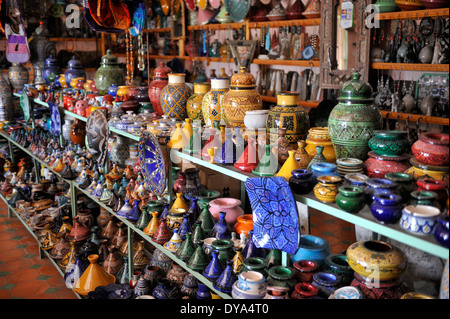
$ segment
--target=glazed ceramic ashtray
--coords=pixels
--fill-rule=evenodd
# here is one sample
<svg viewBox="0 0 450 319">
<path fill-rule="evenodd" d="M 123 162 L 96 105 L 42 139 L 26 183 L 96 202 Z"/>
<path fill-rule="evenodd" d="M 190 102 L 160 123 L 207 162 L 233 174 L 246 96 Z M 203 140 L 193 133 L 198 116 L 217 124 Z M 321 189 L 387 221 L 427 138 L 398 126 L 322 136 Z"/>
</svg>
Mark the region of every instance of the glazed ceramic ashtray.
<svg viewBox="0 0 450 319">
<path fill-rule="evenodd" d="M 362 299 L 364 298 L 362 293 L 358 288 L 351 286 L 346 286 L 338 289 L 333 293 L 330 295 L 328 299 Z"/>
<path fill-rule="evenodd" d="M 422 205 L 410 205 L 405 207 L 402 211 L 402 216 L 400 222 L 400 227 L 410 232 L 420 235 L 428 235 L 432 233 L 437 220 L 440 214 L 440 210 L 434 206 Z"/>
<path fill-rule="evenodd" d="M 353 158 L 341 158 L 336 160 L 337 165 L 345 167 L 349 167 L 353 168 L 355 167 L 359 168 L 363 163 L 363 161 L 359 159 Z"/>
</svg>

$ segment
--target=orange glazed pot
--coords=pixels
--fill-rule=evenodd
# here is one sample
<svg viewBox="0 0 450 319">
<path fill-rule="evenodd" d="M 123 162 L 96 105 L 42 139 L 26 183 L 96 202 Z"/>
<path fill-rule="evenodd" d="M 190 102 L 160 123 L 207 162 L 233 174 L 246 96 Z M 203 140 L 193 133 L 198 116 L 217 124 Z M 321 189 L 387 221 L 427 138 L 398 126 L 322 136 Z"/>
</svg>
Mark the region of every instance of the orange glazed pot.
<svg viewBox="0 0 450 319">
<path fill-rule="evenodd" d="M 235 225 L 234 224 L 234 228 L 238 236 L 239 236 L 243 231 L 247 237 L 249 232 L 249 231 L 253 230 L 253 215 L 251 214 L 245 214 L 238 217 L 237 216 L 237 221 Z"/>
</svg>

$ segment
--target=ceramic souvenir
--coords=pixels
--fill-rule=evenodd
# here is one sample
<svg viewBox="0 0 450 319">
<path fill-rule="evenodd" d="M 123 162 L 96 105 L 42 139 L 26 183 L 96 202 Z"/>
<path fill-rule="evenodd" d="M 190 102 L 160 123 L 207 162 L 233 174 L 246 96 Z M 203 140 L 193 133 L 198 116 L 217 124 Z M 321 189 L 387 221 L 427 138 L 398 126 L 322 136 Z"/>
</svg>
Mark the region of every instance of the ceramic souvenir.
<svg viewBox="0 0 450 319">
<path fill-rule="evenodd" d="M 211 87 L 211 83 L 194 83 L 194 92 L 192 96 L 188 100 L 186 106 L 188 116 L 194 121 L 200 121 L 202 125 L 205 124 L 202 109 L 202 103 L 204 95 L 210 91 Z"/>
<path fill-rule="evenodd" d="M 213 127 L 214 121 L 218 121 L 221 124 L 226 124 L 225 119 L 223 105 L 223 100 L 224 96 L 229 90 L 230 82 L 229 78 L 222 79 L 217 77 L 216 79 L 211 79 L 211 90 L 204 95 L 202 103 L 202 110 L 203 116 L 206 126 Z"/>
<path fill-rule="evenodd" d="M 107 50 L 106 55 L 102 57 L 101 61 L 100 66 L 97 70 L 94 78 L 99 95 L 105 95 L 112 84 L 120 86 L 125 84 L 125 75 L 119 65 L 117 56 L 113 55 L 111 50 Z"/>
<path fill-rule="evenodd" d="M 168 75 L 168 84 L 162 89 L 161 94 L 160 101 L 163 112 L 171 118 L 175 118 L 180 121 L 184 121 L 188 116 L 186 109 L 187 100 L 189 99 L 192 94 L 190 87 L 186 85 L 185 80 L 185 74 L 176 74 L 172 73 Z"/>
</svg>

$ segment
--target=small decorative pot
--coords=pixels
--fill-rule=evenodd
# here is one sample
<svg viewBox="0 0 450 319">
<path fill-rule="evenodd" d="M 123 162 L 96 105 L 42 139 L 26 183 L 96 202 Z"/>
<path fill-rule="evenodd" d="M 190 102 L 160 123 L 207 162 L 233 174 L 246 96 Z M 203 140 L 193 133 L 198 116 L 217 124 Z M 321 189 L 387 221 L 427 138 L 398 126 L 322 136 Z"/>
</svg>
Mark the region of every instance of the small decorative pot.
<svg viewBox="0 0 450 319">
<path fill-rule="evenodd" d="M 312 175 L 314 174 L 310 171 L 305 169 L 298 169 L 291 171 L 292 175 L 289 180 L 289 185 L 292 190 L 295 194 L 301 195 L 310 193 L 313 189 L 316 183 Z"/>
<path fill-rule="evenodd" d="M 386 156 L 377 154 L 371 150 L 368 154 L 368 159 L 363 163 L 363 167 L 368 176 L 372 178 L 384 178 L 387 173 L 397 172 L 402 173 L 409 169 L 412 166 L 409 162 L 411 156 L 407 154 L 396 156 Z"/>
<path fill-rule="evenodd" d="M 366 187 L 364 191 L 366 199 L 366 203 L 370 206 L 374 200 L 374 196 L 378 194 L 398 194 L 397 190 L 398 186 L 396 182 L 385 179 L 374 178 L 370 178 L 366 180 Z"/>
<path fill-rule="evenodd" d="M 220 212 L 226 212 L 225 218 L 228 224 L 232 226 L 236 223 L 239 216 L 244 215 L 244 210 L 240 207 L 241 201 L 237 199 L 231 198 L 218 198 L 210 201 L 209 206 L 210 204 L 209 210 L 212 215 L 217 222 L 219 219 Z"/>
<path fill-rule="evenodd" d="M 247 110 L 245 113 L 244 119 L 243 119 L 245 127 L 248 129 L 253 129 L 266 128 L 267 120 L 267 116 L 269 112 L 269 110 L 255 110 L 251 111 Z"/>
<path fill-rule="evenodd" d="M 216 239 L 218 240 L 214 240 L 211 244 L 211 249 L 213 250 L 217 250 L 218 252 L 218 258 L 220 262 L 224 267 L 225 269 L 227 261 L 232 259 L 233 258 L 235 254 L 234 249 L 234 242 L 230 239 Z"/>
<path fill-rule="evenodd" d="M 435 192 L 429 191 L 412 191 L 410 195 L 411 198 L 407 205 L 415 205 L 413 206 L 422 205 L 431 206 L 435 207 L 440 208 L 440 204 L 437 200 L 437 195 Z"/>
<path fill-rule="evenodd" d="M 447 211 L 447 214 L 445 214 L 438 218 L 435 228 L 433 233 L 436 240 L 444 247 L 449 247 L 449 216 Z"/>
<path fill-rule="evenodd" d="M 370 207 L 372 214 L 377 221 L 383 224 L 396 224 L 402 216 L 401 196 L 392 194 L 378 194 L 374 196 L 374 200 Z"/>
<path fill-rule="evenodd" d="M 351 284 L 351 286 L 359 289 L 362 293 L 365 299 L 399 299 L 403 295 L 404 291 L 401 285 L 401 281 L 399 279 L 395 279 L 387 281 L 382 281 L 372 282 L 371 280 L 364 278 L 357 274 L 355 274 L 355 277 Z"/>
<path fill-rule="evenodd" d="M 311 169 L 313 174 L 313 178 L 317 183 L 317 178 L 320 176 L 336 176 L 340 177 L 340 175 L 337 171 L 337 165 L 332 163 L 326 163 L 318 162 L 320 163 L 315 163 L 311 165 Z"/>
<path fill-rule="evenodd" d="M 349 186 L 343 186 L 339 188 L 339 193 L 336 197 L 336 203 L 338 207 L 347 212 L 352 213 L 358 213 L 366 204 L 364 195 L 362 189 L 357 187 Z"/>
<path fill-rule="evenodd" d="M 291 261 L 294 263 L 300 260 L 308 260 L 313 261 L 318 263 L 321 268 L 324 265 L 326 256 L 331 254 L 329 241 L 323 238 L 311 235 L 301 235 L 300 240 L 299 248 L 294 256 L 292 256 Z"/>
<path fill-rule="evenodd" d="M 185 74 L 168 74 L 168 84 L 162 90 L 160 99 L 161 107 L 164 113 L 170 117 L 168 118 L 174 118 L 180 121 L 184 121 L 187 117 L 186 105 L 188 100 L 192 94 L 191 89 L 186 85 L 185 80 Z"/>
<path fill-rule="evenodd" d="M 419 140 L 414 143 L 411 148 L 411 151 L 414 157 L 420 162 L 424 164 L 436 166 L 445 166 L 449 164 L 449 134 L 443 133 L 437 133 L 427 132 L 419 135 Z"/>
<path fill-rule="evenodd" d="M 245 258 L 242 263 L 242 266 L 239 273 L 251 271 L 255 271 L 260 273 L 264 276 L 266 277 L 267 275 L 267 268 L 268 264 L 266 260 L 261 257 L 248 257 L 250 258 Z"/>
<path fill-rule="evenodd" d="M 350 266 L 355 272 L 355 276 L 359 275 L 364 278 L 369 278 L 376 281 L 382 281 L 384 282 L 398 278 L 405 270 L 407 266 L 407 259 L 405 255 L 401 250 L 394 246 L 385 242 L 372 240 L 367 240 L 365 241 L 358 241 L 349 246 L 346 252 L 348 262 Z"/>
<path fill-rule="evenodd" d="M 311 283 L 313 279 L 313 275 L 320 270 L 319 264 L 317 262 L 310 260 L 299 260 L 293 263 L 293 265 L 294 269 L 296 273 L 296 277 L 299 282 L 306 283 Z"/>
<path fill-rule="evenodd" d="M 369 177 L 366 175 L 358 173 L 352 173 L 350 174 L 346 174 L 344 177 L 344 181 L 343 186 L 351 186 L 360 188 L 364 191 L 366 184 L 366 182 Z"/>
<path fill-rule="evenodd" d="M 211 87 L 210 83 L 206 83 L 200 82 L 202 83 L 194 83 L 194 92 L 188 100 L 186 106 L 188 116 L 194 121 L 200 121 L 203 126 L 205 123 L 202 110 L 202 102 L 204 95 L 210 91 Z"/>
<path fill-rule="evenodd" d="M 261 273 L 253 271 L 244 272 L 239 274 L 237 283 L 237 287 L 242 290 L 249 294 L 254 294 L 259 295 L 263 290 L 265 294 L 267 287 L 267 283 L 264 276 Z"/>
<path fill-rule="evenodd" d="M 289 289 L 289 293 L 293 291 L 296 283 L 297 283 L 295 277 L 295 272 L 292 268 L 288 267 L 280 266 L 272 266 L 268 271 L 267 284 L 271 286 L 281 287 L 285 287 Z"/>
<path fill-rule="evenodd" d="M 296 284 L 294 292 L 291 295 L 291 299 L 306 299 L 310 298 L 315 297 L 318 295 L 319 291 L 317 287 L 309 283 L 303 282 L 299 282 L 301 283 Z"/>
<path fill-rule="evenodd" d="M 336 154 L 329 134 L 328 127 L 315 127 L 308 130 L 308 137 L 305 141 L 307 145 L 306 145 L 305 149 L 310 156 L 311 159 L 313 159 L 317 153 L 316 146 L 320 145 L 324 147 L 322 153 L 326 159 L 330 163 L 336 163 Z"/>
<path fill-rule="evenodd" d="M 211 80 L 211 87 L 210 91 L 205 94 L 203 98 L 202 105 L 202 111 L 204 120 L 207 127 L 213 127 L 213 122 L 217 121 L 222 125 L 226 125 L 224 117 L 223 102 L 224 95 L 229 91 L 229 86 L 230 82 L 228 78 L 216 78 Z"/>
<path fill-rule="evenodd" d="M 267 290 L 265 297 L 262 299 L 289 299 L 289 288 L 283 287 L 275 287 L 269 286 L 268 285 Z"/>
<path fill-rule="evenodd" d="M 404 173 L 387 173 L 384 178 L 395 182 L 399 185 L 398 186 L 397 190 L 402 197 L 402 203 L 408 203 L 411 198 L 411 194 L 415 189 L 414 177 L 410 174 Z"/>
<path fill-rule="evenodd" d="M 327 298 L 337 289 L 342 286 L 340 276 L 336 274 L 328 272 L 319 272 L 315 274 L 314 273 L 312 285 L 314 285 L 318 290 L 318 295 Z"/>
<path fill-rule="evenodd" d="M 436 222 L 440 214 L 440 210 L 436 207 L 420 205 L 417 206 L 409 205 L 402 210 L 402 214 L 400 222 L 400 227 L 408 231 L 418 235 L 428 235 L 432 233 L 436 224 Z"/>
<path fill-rule="evenodd" d="M 414 176 L 415 180 L 427 178 L 449 182 L 449 165 L 443 166 L 436 166 L 424 164 L 420 163 L 416 158 L 411 158 L 410 161 L 411 167 L 404 172 Z"/>
<path fill-rule="evenodd" d="M 247 236 L 252 229 L 253 231 L 253 215 L 251 214 L 245 214 L 237 217 L 237 221 L 234 225 L 234 229 L 239 236 L 242 232 Z"/>
<path fill-rule="evenodd" d="M 362 293 L 358 288 L 350 286 L 345 286 L 338 289 L 332 294 L 329 297 L 329 299 L 352 299 L 350 300 L 357 299 L 363 299 L 364 297 Z"/>
<path fill-rule="evenodd" d="M 448 182 L 425 178 L 426 179 L 421 179 L 416 181 L 418 188 L 415 190 L 419 191 L 423 190 L 435 192 L 438 196 L 437 199 L 442 208 L 445 207 L 447 200 L 449 197 Z"/>
<path fill-rule="evenodd" d="M 372 151 L 379 155 L 388 156 L 399 156 L 410 152 L 411 145 L 407 137 L 407 131 L 375 131 L 373 138 L 369 140 L 368 145 Z"/>
<path fill-rule="evenodd" d="M 318 176 L 318 184 L 314 188 L 314 194 L 321 202 L 326 203 L 333 203 L 336 201 L 336 197 L 338 193 L 339 186 L 342 180 L 339 176 Z"/>
<path fill-rule="evenodd" d="M 353 279 L 354 273 L 353 269 L 349 265 L 347 260 L 347 256 L 344 254 L 334 254 L 326 257 L 325 261 L 325 265 L 324 269 L 328 272 L 336 274 L 341 277 L 341 285 L 345 286 L 350 284 Z"/>
</svg>

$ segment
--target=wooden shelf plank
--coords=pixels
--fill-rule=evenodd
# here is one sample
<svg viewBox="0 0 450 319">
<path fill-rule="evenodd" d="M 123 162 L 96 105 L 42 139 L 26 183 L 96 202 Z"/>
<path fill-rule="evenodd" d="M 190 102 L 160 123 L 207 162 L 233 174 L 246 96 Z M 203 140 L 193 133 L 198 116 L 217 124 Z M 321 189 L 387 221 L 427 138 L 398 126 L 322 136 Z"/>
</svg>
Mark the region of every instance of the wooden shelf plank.
<svg viewBox="0 0 450 319">
<path fill-rule="evenodd" d="M 449 8 L 440 8 L 436 9 L 431 9 L 419 10 L 405 11 L 391 12 L 375 14 L 375 18 L 380 20 L 384 20 L 407 19 L 420 19 L 424 17 L 449 16 Z"/>
<path fill-rule="evenodd" d="M 266 27 L 268 26 L 273 28 L 283 26 L 295 26 L 299 25 L 308 26 L 315 26 L 313 25 L 319 26 L 320 24 L 321 19 L 320 18 L 316 18 L 314 19 L 302 19 L 292 20 L 274 21 L 252 22 L 248 22 L 250 28 L 257 28 Z"/>
<path fill-rule="evenodd" d="M 422 123 L 436 124 L 440 125 L 449 126 L 449 118 L 432 117 L 420 114 L 415 114 L 401 113 L 385 111 L 380 111 L 385 119 L 388 113 L 389 114 L 389 118 L 392 119 L 406 120 L 407 119 L 412 122 L 416 122 L 418 120 Z"/>
<path fill-rule="evenodd" d="M 69 38 L 71 37 L 61 38 L 54 37 L 50 38 L 50 41 L 57 42 L 73 41 L 76 42 L 96 42 L 97 40 L 97 38 Z M 100 40 L 99 38 L 98 40 Z"/>
<path fill-rule="evenodd" d="M 171 32 L 171 28 L 156 28 L 154 29 L 145 29 L 144 32 L 153 33 L 158 33 Z"/>
<path fill-rule="evenodd" d="M 206 29 L 215 30 L 227 30 L 230 28 L 234 29 L 238 29 L 244 26 L 245 26 L 245 22 L 239 22 L 235 23 L 213 24 L 200 25 L 190 26 L 186 27 L 189 31 L 202 30 Z"/>
<path fill-rule="evenodd" d="M 286 60 L 266 59 L 253 59 L 252 63 L 260 65 L 282 65 L 293 66 L 314 67 L 319 67 L 320 65 L 320 61 L 318 60 Z"/>
<path fill-rule="evenodd" d="M 415 71 L 419 71 L 440 72 L 449 72 L 449 64 L 432 64 L 410 63 L 392 63 L 372 62 L 372 69 L 396 70 Z"/>
</svg>

